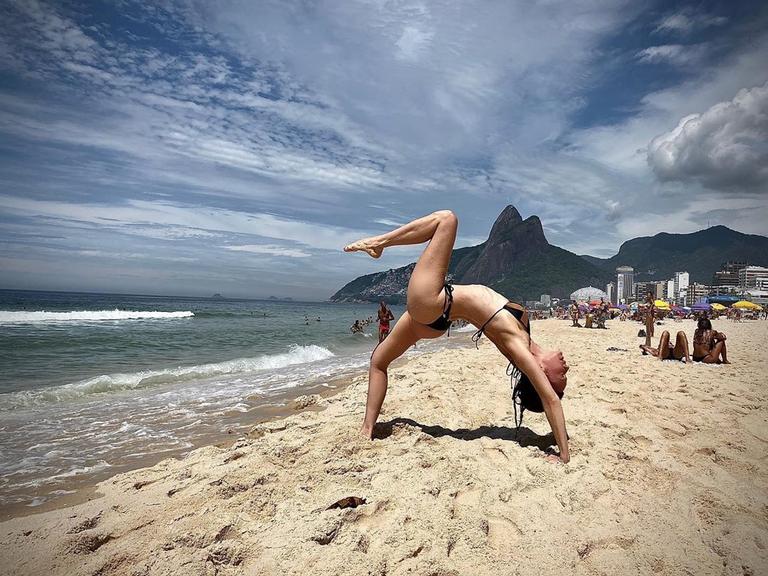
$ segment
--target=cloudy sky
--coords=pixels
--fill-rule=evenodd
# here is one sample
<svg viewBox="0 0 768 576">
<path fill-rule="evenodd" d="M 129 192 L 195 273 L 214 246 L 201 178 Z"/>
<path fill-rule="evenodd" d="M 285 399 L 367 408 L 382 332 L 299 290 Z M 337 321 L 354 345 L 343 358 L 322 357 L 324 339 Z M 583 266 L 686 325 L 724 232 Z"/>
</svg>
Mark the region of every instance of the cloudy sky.
<svg viewBox="0 0 768 576">
<path fill-rule="evenodd" d="M 495 217 L 510 202 L 525 216 L 539 215 L 550 242 L 580 254 L 610 257 L 624 240 L 661 231 L 688 232 L 719 223 L 750 233 L 768 234 L 768 9 L 760 2 L 509 1 L 261 0 L 115 0 L 91 2 L 0 0 L 0 287 L 256 297 L 275 295 L 321 301 L 357 275 L 406 264 L 417 255 L 415 249 L 391 250 L 379 261 L 339 251 L 345 243 L 389 228 L 436 209 L 452 208 L 460 218 L 459 246 L 484 241 Z"/>
</svg>

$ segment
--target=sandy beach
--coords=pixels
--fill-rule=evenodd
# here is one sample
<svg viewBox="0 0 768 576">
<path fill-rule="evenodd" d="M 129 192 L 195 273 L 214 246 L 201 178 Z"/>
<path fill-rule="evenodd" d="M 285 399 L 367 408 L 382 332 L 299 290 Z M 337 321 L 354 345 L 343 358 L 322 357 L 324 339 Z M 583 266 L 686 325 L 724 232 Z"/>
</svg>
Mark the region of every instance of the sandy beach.
<svg viewBox="0 0 768 576">
<path fill-rule="evenodd" d="M 764 346 L 768 338 L 768 322 L 715 322 L 715 328 L 728 334 L 729 367 L 661 361 L 639 355 L 638 323 L 610 321 L 608 330 L 570 329 L 568 321 L 546 320 L 533 323 L 533 337 L 544 347 L 561 347 L 571 367 L 564 405 L 573 458 L 567 466 L 544 461 L 542 449 L 554 444 L 544 415 L 528 414 L 516 439 L 506 362 L 485 338 L 477 351 L 464 333 L 468 346 L 421 356 L 390 370 L 390 388 L 374 442 L 356 435 L 363 413 L 367 382 L 361 376 L 337 396 L 305 398 L 300 404 L 320 407 L 258 426 L 230 446 L 199 448 L 181 460 L 171 459 L 103 481 L 89 502 L 0 523 L 0 573 L 17 575 L 260 574 L 450 575 L 479 574 L 632 574 L 751 575 L 768 574 L 768 363 Z M 328 508 L 347 495 L 366 499 L 357 508 Z M 693 334 L 693 321 L 669 322 L 663 328 Z"/>
</svg>

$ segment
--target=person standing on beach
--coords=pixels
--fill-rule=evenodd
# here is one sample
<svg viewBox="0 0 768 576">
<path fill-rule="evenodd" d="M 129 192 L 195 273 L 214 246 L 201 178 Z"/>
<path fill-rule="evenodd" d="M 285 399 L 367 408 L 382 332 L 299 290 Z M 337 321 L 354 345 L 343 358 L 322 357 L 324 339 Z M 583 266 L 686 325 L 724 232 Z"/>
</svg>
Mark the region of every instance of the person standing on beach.
<svg viewBox="0 0 768 576">
<path fill-rule="evenodd" d="M 388 338 L 378 345 L 371 356 L 366 410 L 360 433 L 371 440 L 387 390 L 389 365 L 419 340 L 436 338 L 444 334 L 454 319 L 464 319 L 481 328 L 472 336 L 475 341 L 484 333 L 510 363 L 514 386 L 512 399 L 516 408 L 545 412 L 560 453 L 546 455 L 547 460 L 566 463 L 570 460 L 565 420 L 560 399 L 567 383 L 566 374 L 568 367 L 560 351 L 544 351 L 531 340 L 529 319 L 526 309 L 483 285 L 453 285 L 445 281 L 457 232 L 458 220 L 452 211 L 442 210 L 418 219 L 383 235 L 363 239 L 343 247 L 346 252 L 362 251 L 374 258 L 379 258 L 386 247 L 427 243 L 413 270 L 407 287 L 407 309 L 398 320 Z"/>
<path fill-rule="evenodd" d="M 580 313 L 579 308 L 577 303 L 574 299 L 570 306 L 570 314 L 572 321 L 572 327 L 581 327 L 579 320 Z"/>
<path fill-rule="evenodd" d="M 645 317 L 646 337 L 645 346 L 651 347 L 651 340 L 654 334 L 655 316 L 656 312 L 655 301 L 652 292 L 648 291 L 646 295 L 646 302 L 647 306 L 645 312 Z"/>
<path fill-rule="evenodd" d="M 394 315 L 382 299 L 378 312 L 379 332 L 379 344 L 389 335 L 390 329 L 390 321 L 394 319 Z"/>
</svg>

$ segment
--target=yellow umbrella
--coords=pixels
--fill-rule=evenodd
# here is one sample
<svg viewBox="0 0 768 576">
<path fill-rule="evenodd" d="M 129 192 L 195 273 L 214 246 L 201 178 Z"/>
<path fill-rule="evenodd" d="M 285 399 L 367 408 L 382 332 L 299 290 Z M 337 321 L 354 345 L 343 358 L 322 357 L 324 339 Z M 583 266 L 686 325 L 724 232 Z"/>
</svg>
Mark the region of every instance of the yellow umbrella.
<svg viewBox="0 0 768 576">
<path fill-rule="evenodd" d="M 735 303 L 732 307 L 736 308 L 754 310 L 760 309 L 760 306 L 749 301 L 743 300 Z"/>
<path fill-rule="evenodd" d="M 711 304 L 712 309 L 719 311 L 725 310 L 728 308 L 727 307 L 719 303 L 715 303 Z"/>
<path fill-rule="evenodd" d="M 662 300 L 655 300 L 654 304 L 656 308 L 664 309 L 668 309 L 670 308 L 668 303 Z"/>
</svg>

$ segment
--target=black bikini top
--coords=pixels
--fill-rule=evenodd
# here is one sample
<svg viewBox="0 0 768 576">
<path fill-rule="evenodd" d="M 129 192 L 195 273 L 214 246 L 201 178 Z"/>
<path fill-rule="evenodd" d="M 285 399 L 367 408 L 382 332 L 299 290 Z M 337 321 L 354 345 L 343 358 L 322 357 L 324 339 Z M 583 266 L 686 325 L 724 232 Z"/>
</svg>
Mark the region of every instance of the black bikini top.
<svg viewBox="0 0 768 576">
<path fill-rule="evenodd" d="M 513 307 L 509 301 L 508 303 L 491 315 L 481 327 L 472 335 L 472 341 L 476 343 L 476 347 L 480 347 L 478 345 L 479 340 L 482 336 L 486 327 L 497 314 L 503 310 L 507 311 L 517 319 L 529 335 L 530 337 L 530 320 L 524 324 L 522 318 L 526 311 Z"/>
<path fill-rule="evenodd" d="M 443 312 L 441 316 L 431 323 L 427 325 L 435 330 L 444 331 L 449 329 L 452 323 L 450 319 L 450 315 L 453 299 L 452 293 L 453 291 L 453 286 L 446 282 L 444 286 L 445 292 L 445 298 Z"/>
</svg>

